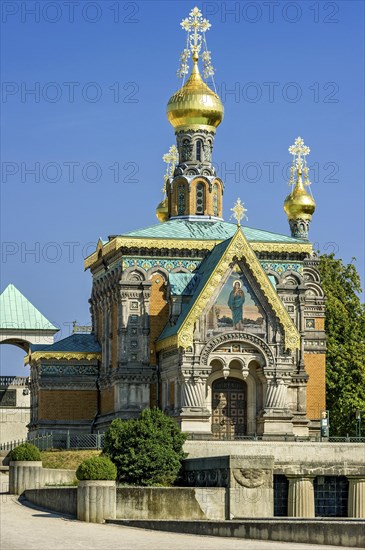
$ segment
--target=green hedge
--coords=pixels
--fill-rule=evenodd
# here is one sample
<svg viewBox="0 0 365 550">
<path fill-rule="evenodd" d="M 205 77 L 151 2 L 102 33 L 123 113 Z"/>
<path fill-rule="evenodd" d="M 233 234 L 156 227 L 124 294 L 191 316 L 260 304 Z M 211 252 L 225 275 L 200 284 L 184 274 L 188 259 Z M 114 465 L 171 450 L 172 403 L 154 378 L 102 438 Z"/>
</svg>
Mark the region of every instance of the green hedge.
<svg viewBox="0 0 365 550">
<path fill-rule="evenodd" d="M 23 443 L 13 449 L 10 453 L 10 461 L 41 461 L 41 454 L 38 448 L 32 444 L 28 443 Z"/>
<path fill-rule="evenodd" d="M 105 456 L 99 456 L 95 457 L 92 457 L 83 461 L 79 466 L 76 471 L 76 476 L 78 480 L 115 480 L 117 475 L 117 468 L 109 458 Z"/>
</svg>

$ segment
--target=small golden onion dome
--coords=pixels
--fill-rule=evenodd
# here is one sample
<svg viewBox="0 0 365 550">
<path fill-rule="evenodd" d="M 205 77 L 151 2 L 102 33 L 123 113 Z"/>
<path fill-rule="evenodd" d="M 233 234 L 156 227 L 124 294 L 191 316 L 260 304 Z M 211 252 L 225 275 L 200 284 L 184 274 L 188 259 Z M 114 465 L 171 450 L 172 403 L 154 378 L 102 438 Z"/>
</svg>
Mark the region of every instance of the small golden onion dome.
<svg viewBox="0 0 365 550">
<path fill-rule="evenodd" d="M 177 130 L 181 128 L 215 130 L 222 121 L 224 114 L 224 107 L 218 95 L 211 90 L 203 80 L 200 74 L 196 56 L 194 59 L 194 65 L 190 76 L 185 85 L 172 96 L 169 101 L 167 107 L 167 117 L 172 126 Z"/>
<path fill-rule="evenodd" d="M 164 198 L 158 205 L 156 209 L 156 215 L 159 221 L 162 223 L 168 220 L 168 198 Z"/>
<path fill-rule="evenodd" d="M 313 198 L 305 189 L 302 180 L 302 176 L 300 171 L 298 171 L 298 180 L 293 190 L 286 198 L 284 204 L 284 208 L 289 220 L 301 219 L 306 220 L 311 220 L 313 214 L 316 208 L 316 204 Z"/>
</svg>

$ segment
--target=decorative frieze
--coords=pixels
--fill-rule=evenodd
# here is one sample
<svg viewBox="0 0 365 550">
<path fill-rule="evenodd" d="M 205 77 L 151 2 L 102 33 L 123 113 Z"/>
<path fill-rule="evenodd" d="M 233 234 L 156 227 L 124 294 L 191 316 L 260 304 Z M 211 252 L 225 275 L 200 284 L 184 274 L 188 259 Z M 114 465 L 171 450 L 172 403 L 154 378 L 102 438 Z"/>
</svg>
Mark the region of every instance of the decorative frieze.
<svg viewBox="0 0 365 550">
<path fill-rule="evenodd" d="M 280 276 L 286 272 L 295 272 L 301 275 L 303 274 L 303 263 L 276 262 L 260 261 L 261 264 L 265 271 L 267 272 L 271 271 L 276 273 Z"/>
<path fill-rule="evenodd" d="M 39 371 L 42 376 L 98 376 L 98 367 L 95 365 L 41 365 Z"/>
</svg>

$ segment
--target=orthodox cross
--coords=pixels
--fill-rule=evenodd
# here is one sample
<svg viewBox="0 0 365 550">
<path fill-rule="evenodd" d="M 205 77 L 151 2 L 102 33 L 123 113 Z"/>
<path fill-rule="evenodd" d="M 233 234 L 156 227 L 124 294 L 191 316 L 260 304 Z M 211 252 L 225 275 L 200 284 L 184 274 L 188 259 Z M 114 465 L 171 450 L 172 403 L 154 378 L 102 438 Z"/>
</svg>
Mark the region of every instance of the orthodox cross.
<svg viewBox="0 0 365 550">
<path fill-rule="evenodd" d="M 241 219 L 247 219 L 247 218 L 246 214 L 247 210 L 244 206 L 244 203 L 242 203 L 240 198 L 238 198 L 233 208 L 229 209 L 233 212 L 232 216 L 237 220 L 237 226 L 240 227 L 241 223 Z"/>
<path fill-rule="evenodd" d="M 299 136 L 294 142 L 295 143 L 288 148 L 289 153 L 293 155 L 293 159 L 292 164 L 290 171 L 290 176 L 289 185 L 295 185 L 295 171 L 299 174 L 304 173 L 304 185 L 311 185 L 308 177 L 309 169 L 306 162 L 306 157 L 310 152 L 310 148 L 304 144 L 304 140 Z"/>
<path fill-rule="evenodd" d="M 167 164 L 166 168 L 166 172 L 164 178 L 164 184 L 162 190 L 163 193 L 166 194 L 166 183 L 170 176 L 172 178 L 174 173 L 175 167 L 179 159 L 178 149 L 177 149 L 176 145 L 172 145 L 169 149 L 168 153 L 164 154 L 162 158 L 163 158 L 163 161 Z"/>
<path fill-rule="evenodd" d="M 210 29 L 211 25 L 207 19 L 203 18 L 202 13 L 196 6 L 190 13 L 188 17 L 181 22 L 181 26 L 187 33 L 187 38 L 186 47 L 180 55 L 180 66 L 177 75 L 180 79 L 188 73 L 189 68 L 188 61 L 192 53 L 193 55 L 193 60 L 196 62 L 203 45 L 205 50 L 202 54 L 202 58 L 204 66 L 204 79 L 214 75 L 214 69 L 211 64 L 211 52 L 207 50 L 207 47 L 205 35 L 206 31 Z"/>
</svg>

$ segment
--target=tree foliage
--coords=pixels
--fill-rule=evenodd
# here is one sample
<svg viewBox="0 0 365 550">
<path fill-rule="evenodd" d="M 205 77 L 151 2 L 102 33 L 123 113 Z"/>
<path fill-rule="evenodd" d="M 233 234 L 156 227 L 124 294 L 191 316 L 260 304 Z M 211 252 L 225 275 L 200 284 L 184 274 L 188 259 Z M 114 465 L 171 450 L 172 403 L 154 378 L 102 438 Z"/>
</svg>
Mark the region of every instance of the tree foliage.
<svg viewBox="0 0 365 550">
<path fill-rule="evenodd" d="M 327 339 L 326 377 L 327 407 L 330 412 L 330 434 L 340 436 L 355 435 L 355 418 L 356 410 L 365 410 L 365 305 L 360 302 L 361 283 L 359 275 L 354 264 L 344 265 L 341 259 L 336 259 L 333 254 L 320 256 L 319 270 L 323 287 L 326 297 L 326 312 L 325 327 Z"/>
<path fill-rule="evenodd" d="M 76 476 L 78 480 L 110 480 L 115 481 L 117 474 L 117 469 L 115 465 L 108 457 L 104 456 L 94 456 L 96 457 L 91 457 L 83 461 L 79 466 L 76 471 Z"/>
<path fill-rule="evenodd" d="M 117 477 L 119 482 L 144 486 L 167 486 L 173 484 L 177 478 L 181 467 L 181 461 L 184 457 L 183 447 L 186 437 L 180 430 L 175 421 L 157 409 L 146 409 L 142 413 L 140 418 L 123 421 L 119 419 L 113 421 L 106 433 L 103 452 L 116 464 L 118 472 Z"/>
</svg>

